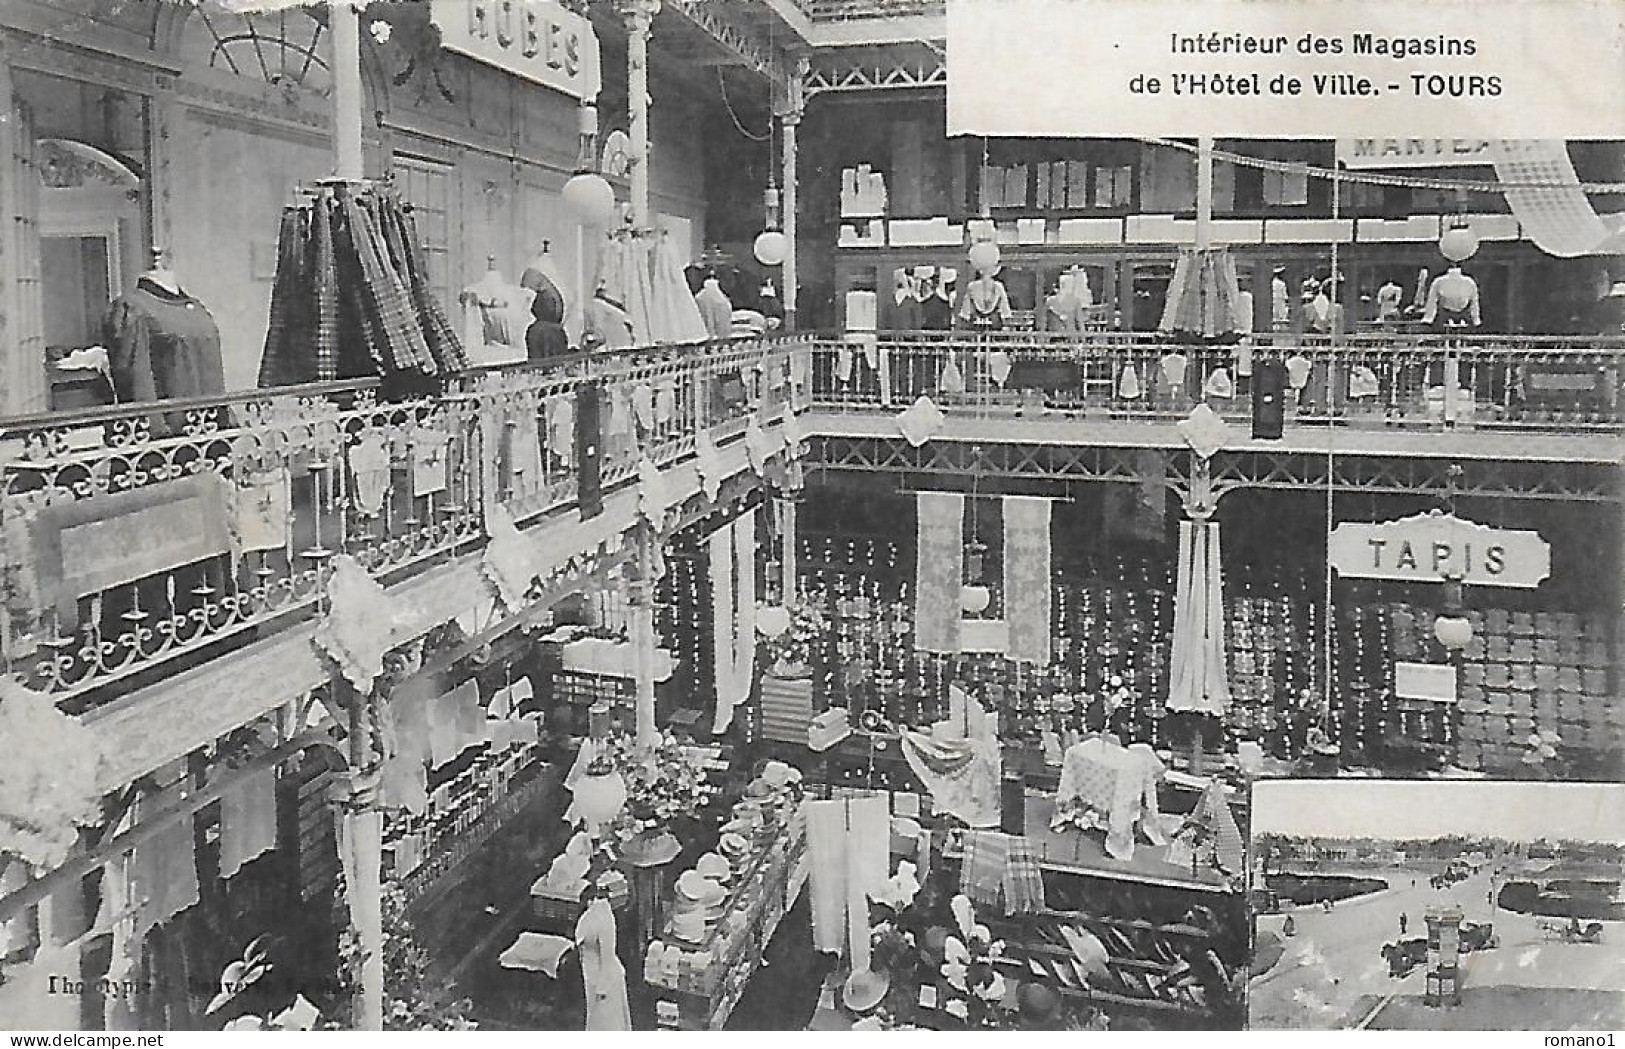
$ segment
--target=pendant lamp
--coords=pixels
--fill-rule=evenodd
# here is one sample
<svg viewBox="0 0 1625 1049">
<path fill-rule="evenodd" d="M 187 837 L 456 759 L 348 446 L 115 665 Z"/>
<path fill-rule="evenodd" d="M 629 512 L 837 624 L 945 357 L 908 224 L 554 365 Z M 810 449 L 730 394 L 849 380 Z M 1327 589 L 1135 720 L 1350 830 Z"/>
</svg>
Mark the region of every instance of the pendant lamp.
<svg viewBox="0 0 1625 1049">
<path fill-rule="evenodd" d="M 1478 239 L 1466 221 L 1457 220 L 1442 235 L 1439 242 L 1439 250 L 1447 260 L 1458 263 L 1463 262 L 1472 257 L 1478 249 L 1479 245 Z"/>
<path fill-rule="evenodd" d="M 764 231 L 757 236 L 753 245 L 753 255 L 762 266 L 777 266 L 783 263 L 788 253 L 788 239 L 780 230 L 780 194 L 770 175 L 769 185 L 764 192 Z"/>
<path fill-rule="evenodd" d="M 598 129 L 596 105 L 584 102 L 579 108 L 578 155 L 578 169 L 564 185 L 562 195 L 567 208 L 582 227 L 601 228 L 608 226 L 616 215 L 614 188 L 593 168 L 594 144 Z"/>
</svg>

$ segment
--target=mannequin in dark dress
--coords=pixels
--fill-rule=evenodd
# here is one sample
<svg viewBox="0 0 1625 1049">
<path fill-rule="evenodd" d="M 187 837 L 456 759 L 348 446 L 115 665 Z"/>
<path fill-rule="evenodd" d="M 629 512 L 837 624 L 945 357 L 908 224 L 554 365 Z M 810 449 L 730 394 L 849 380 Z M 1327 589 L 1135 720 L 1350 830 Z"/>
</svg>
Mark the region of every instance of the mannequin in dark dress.
<svg viewBox="0 0 1625 1049">
<path fill-rule="evenodd" d="M 110 351 L 110 365 L 115 392 L 122 403 L 214 396 L 225 392 L 220 336 L 215 320 L 201 302 L 185 291 L 158 257 L 153 268 L 138 278 L 135 287 L 112 302 L 104 323 L 104 337 Z"/>
<path fill-rule="evenodd" d="M 526 332 L 527 359 L 534 362 L 567 355 L 569 351 L 569 341 L 563 322 L 565 308 L 563 296 L 549 281 L 546 286 L 537 290 L 530 307 L 533 320 Z"/>
</svg>

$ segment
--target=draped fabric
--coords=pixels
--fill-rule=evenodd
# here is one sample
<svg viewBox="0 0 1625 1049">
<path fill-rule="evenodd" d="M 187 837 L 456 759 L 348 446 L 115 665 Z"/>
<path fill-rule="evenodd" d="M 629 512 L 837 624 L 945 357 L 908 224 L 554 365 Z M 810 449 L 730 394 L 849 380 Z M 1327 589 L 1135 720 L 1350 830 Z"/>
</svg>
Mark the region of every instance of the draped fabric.
<svg viewBox="0 0 1625 1049">
<path fill-rule="evenodd" d="M 1164 311 L 1158 331 L 1209 339 L 1239 334 L 1240 293 L 1234 260 L 1225 248 L 1182 249 L 1166 295 Z"/>
<path fill-rule="evenodd" d="M 1147 744 L 1136 744 L 1127 748 L 1097 736 L 1069 747 L 1065 755 L 1050 827 L 1057 830 L 1070 826 L 1082 830 L 1104 830 L 1106 852 L 1117 859 L 1128 860 L 1133 856 L 1137 829 L 1154 844 L 1164 844 L 1157 785 L 1165 770 L 1163 764 Z"/>
<path fill-rule="evenodd" d="M 269 767 L 249 776 L 226 792 L 221 799 L 220 834 L 220 874 L 222 878 L 230 878 L 240 871 L 243 866 L 276 846 L 276 767 Z"/>
<path fill-rule="evenodd" d="M 1007 655 L 1011 660 L 1046 665 L 1050 662 L 1051 595 L 1051 507 L 1049 499 L 1013 496 L 1003 499 L 1005 616 L 1008 633 Z"/>
<path fill-rule="evenodd" d="M 1488 145 L 1498 181 L 1505 183 L 1547 183 L 1539 188 L 1512 188 L 1504 191 L 1512 212 L 1531 240 L 1545 253 L 1564 258 L 1625 252 L 1625 228 L 1619 215 L 1600 216 L 1581 188 L 1564 140 L 1494 140 Z"/>
<path fill-rule="evenodd" d="M 199 901 L 199 880 L 197 875 L 193 818 L 189 817 L 172 820 L 132 849 L 127 868 L 129 898 L 136 910 L 131 939 L 138 948 L 152 928 L 162 925 Z M 161 793 L 142 799 L 136 806 L 136 825 L 165 806 L 166 796 Z"/>
<path fill-rule="evenodd" d="M 960 648 L 960 593 L 963 583 L 963 535 L 964 497 L 958 494 L 923 492 L 917 494 L 917 554 L 914 621 L 915 647 L 920 650 L 955 654 Z"/>
<path fill-rule="evenodd" d="M 464 349 L 444 307 L 429 290 L 421 247 L 408 206 L 387 190 L 371 187 L 357 191 L 343 186 L 321 188 L 307 201 L 285 211 L 280 225 L 278 254 L 266 340 L 259 375 L 260 387 L 377 375 L 424 377 L 452 374 L 468 367 Z"/>
<path fill-rule="evenodd" d="M 657 340 L 662 343 L 705 341 L 708 337 L 708 331 L 696 301 L 689 292 L 677 243 L 668 235 L 663 233 L 654 252 L 653 313 Z"/>
<path fill-rule="evenodd" d="M 811 915 L 814 947 L 820 951 L 836 952 L 849 951 L 853 969 L 867 969 L 869 964 L 868 895 L 881 890 L 889 877 L 890 813 L 886 796 L 807 803 L 807 842 L 810 860 Z"/>
<path fill-rule="evenodd" d="M 1176 586 L 1168 710 L 1222 715 L 1229 706 L 1223 627 L 1221 555 L 1218 523 L 1183 521 L 1180 526 L 1179 556 Z"/>
<path fill-rule="evenodd" d="M 926 786 L 937 809 L 954 815 L 970 826 L 984 828 L 997 826 L 999 822 L 1000 761 L 996 745 L 974 740 L 938 740 L 922 733 L 907 731 L 901 736 L 901 750 L 910 767 Z"/>
<path fill-rule="evenodd" d="M 757 511 L 752 510 L 735 521 L 732 526 L 720 529 L 709 537 L 708 548 L 712 601 L 715 704 L 713 734 L 722 734 L 730 727 L 734 710 L 749 699 L 754 676 L 755 632 L 755 531 Z"/>
<path fill-rule="evenodd" d="M 589 1031 L 627 1031 L 632 1029 L 625 970 L 617 954 L 617 933 L 614 912 L 608 899 L 598 898 L 586 907 L 576 926 L 575 937 L 582 969 L 586 1002 L 585 1029 Z"/>
</svg>

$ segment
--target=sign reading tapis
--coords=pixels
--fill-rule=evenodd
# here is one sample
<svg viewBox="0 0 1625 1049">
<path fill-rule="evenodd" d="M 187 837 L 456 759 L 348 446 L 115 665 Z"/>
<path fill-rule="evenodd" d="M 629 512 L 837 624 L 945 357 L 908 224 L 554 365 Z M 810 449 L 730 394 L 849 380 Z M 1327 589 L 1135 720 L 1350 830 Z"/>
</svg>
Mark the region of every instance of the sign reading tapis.
<svg viewBox="0 0 1625 1049">
<path fill-rule="evenodd" d="M 1550 546 L 1536 531 L 1497 529 L 1437 511 L 1386 522 L 1346 522 L 1333 529 L 1327 546 L 1330 563 L 1341 576 L 1434 583 L 1457 577 L 1466 584 L 1532 589 L 1550 576 Z"/>
</svg>

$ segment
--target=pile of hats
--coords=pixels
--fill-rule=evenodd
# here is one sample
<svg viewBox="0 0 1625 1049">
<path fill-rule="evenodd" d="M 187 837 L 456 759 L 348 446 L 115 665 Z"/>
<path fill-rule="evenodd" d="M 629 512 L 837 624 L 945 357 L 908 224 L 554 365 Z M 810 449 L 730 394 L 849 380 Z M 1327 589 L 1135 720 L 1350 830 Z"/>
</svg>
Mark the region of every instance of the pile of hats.
<svg viewBox="0 0 1625 1049">
<path fill-rule="evenodd" d="M 684 872 L 677 880 L 670 930 L 674 939 L 694 944 L 704 943 L 711 928 L 725 907 L 729 893 L 728 884 L 733 876 L 733 865 L 721 854 L 714 852 L 701 856 L 693 869 Z"/>
</svg>

